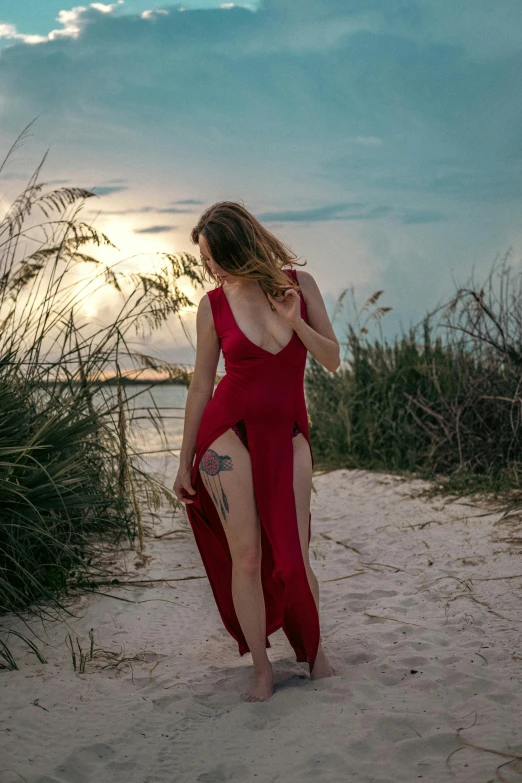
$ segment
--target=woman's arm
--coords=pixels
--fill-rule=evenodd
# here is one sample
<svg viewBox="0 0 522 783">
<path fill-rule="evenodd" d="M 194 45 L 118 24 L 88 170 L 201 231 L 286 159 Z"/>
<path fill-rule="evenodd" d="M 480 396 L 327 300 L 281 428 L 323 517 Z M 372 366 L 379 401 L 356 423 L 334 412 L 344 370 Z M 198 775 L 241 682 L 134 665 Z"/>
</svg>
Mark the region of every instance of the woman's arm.
<svg viewBox="0 0 522 783">
<path fill-rule="evenodd" d="M 298 293 L 292 289 L 286 290 L 284 298 L 276 300 L 268 294 L 269 299 L 277 310 L 291 325 L 308 350 L 316 360 L 328 370 L 334 372 L 340 365 L 340 346 L 332 326 L 321 294 L 315 280 L 311 274 L 302 270 L 296 270 L 298 281 L 302 291 L 307 309 L 308 319 L 308 324 L 302 319 L 300 311 L 300 298 Z"/>
<path fill-rule="evenodd" d="M 174 491 L 180 501 L 187 503 L 194 502 L 184 497 L 182 489 L 195 494 L 190 484 L 190 475 L 196 448 L 196 440 L 203 412 L 213 393 L 220 352 L 220 346 L 214 325 L 210 302 L 208 296 L 204 295 L 200 301 L 198 308 L 196 322 L 197 334 L 196 357 L 193 374 L 187 396 L 185 411 L 183 437 L 179 460 L 179 470 L 174 485 Z"/>
</svg>

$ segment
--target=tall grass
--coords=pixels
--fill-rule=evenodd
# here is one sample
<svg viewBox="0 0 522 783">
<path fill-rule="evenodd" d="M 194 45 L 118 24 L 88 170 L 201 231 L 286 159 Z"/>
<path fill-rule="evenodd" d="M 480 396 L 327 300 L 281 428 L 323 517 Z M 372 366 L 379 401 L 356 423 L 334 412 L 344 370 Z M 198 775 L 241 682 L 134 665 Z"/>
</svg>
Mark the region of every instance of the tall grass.
<svg viewBox="0 0 522 783">
<path fill-rule="evenodd" d="M 472 280 L 417 325 L 390 342 L 381 337 L 370 339 L 368 328 L 359 326 L 360 314 L 375 306 L 374 316 L 378 323 L 390 308 L 381 308 L 377 303 L 383 291 L 376 292 L 357 314 L 357 328 L 348 322 L 344 362 L 335 374 L 328 372 L 312 358 L 307 368 L 305 379 L 311 425 L 311 438 L 318 467 L 326 469 L 342 467 L 405 472 L 442 482 L 447 491 L 466 492 L 475 490 L 516 495 L 521 488 L 522 464 L 520 420 L 522 401 L 520 390 L 522 379 L 522 275 L 508 265 L 509 251 L 504 257 L 496 259 L 485 282 L 478 286 Z"/>
<path fill-rule="evenodd" d="M 193 304 L 177 286 L 180 277 L 202 286 L 197 259 L 187 254 L 156 253 L 155 264 L 147 259 L 135 274 L 119 270 L 122 260 L 110 264 L 88 253 L 88 247 L 117 249 L 107 236 L 81 220 L 79 214 L 85 201 L 96 194 L 78 187 L 44 191 L 45 183 L 38 180 L 45 156 L 30 180 L 0 221 L 0 612 L 65 608 L 60 597 L 73 587 L 93 588 L 93 573 L 103 573 L 103 544 L 113 547 L 125 541 L 143 550 L 143 514 L 155 512 L 163 501 L 175 508 L 180 506 L 172 492 L 142 470 L 126 433 L 134 409 L 123 382 L 116 388 L 98 384 L 111 374 L 121 379 L 127 370 L 160 369 L 170 377 L 188 381 L 188 371 L 131 346 L 129 337 L 139 335 L 141 342 L 173 316 L 181 318 L 182 308 Z M 85 317 L 83 303 L 103 290 L 115 292 L 115 308 L 106 324 Z M 0 166 L 0 178 L 7 162 L 27 132 L 25 128 Z M 159 410 L 153 418 L 158 429 L 163 427 Z"/>
</svg>

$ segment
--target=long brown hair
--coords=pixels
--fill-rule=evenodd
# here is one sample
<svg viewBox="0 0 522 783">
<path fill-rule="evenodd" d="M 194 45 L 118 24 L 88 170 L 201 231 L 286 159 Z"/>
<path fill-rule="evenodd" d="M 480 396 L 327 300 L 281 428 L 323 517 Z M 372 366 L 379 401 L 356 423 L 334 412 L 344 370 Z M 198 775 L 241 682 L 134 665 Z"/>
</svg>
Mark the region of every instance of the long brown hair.
<svg viewBox="0 0 522 783">
<path fill-rule="evenodd" d="M 203 234 L 213 259 L 223 270 L 234 275 L 258 280 L 261 288 L 265 294 L 269 293 L 275 298 L 289 288 L 299 289 L 282 270 L 285 265 L 306 265 L 296 261 L 297 256 L 259 222 L 242 204 L 229 201 L 222 201 L 214 204 L 202 214 L 197 224 L 191 231 L 191 241 L 198 245 L 200 234 Z M 202 259 L 204 269 L 214 282 L 220 282 L 212 273 L 206 261 Z"/>
</svg>

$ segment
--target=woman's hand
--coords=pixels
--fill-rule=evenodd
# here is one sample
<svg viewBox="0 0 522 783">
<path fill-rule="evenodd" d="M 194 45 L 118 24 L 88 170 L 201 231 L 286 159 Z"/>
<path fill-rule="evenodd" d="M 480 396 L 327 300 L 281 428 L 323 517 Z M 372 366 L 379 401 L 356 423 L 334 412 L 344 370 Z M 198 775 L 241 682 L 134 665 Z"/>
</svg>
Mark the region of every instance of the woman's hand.
<svg viewBox="0 0 522 783">
<path fill-rule="evenodd" d="M 184 469 L 180 467 L 176 476 L 173 486 L 173 490 L 178 500 L 186 505 L 194 502 L 187 497 L 186 493 L 195 494 L 196 491 L 191 487 L 191 471 L 188 469 Z"/>
<path fill-rule="evenodd" d="M 289 287 L 279 299 L 276 299 L 271 295 L 267 293 L 267 297 L 279 314 L 294 328 L 301 320 L 301 302 L 299 293 L 295 290 Z"/>
</svg>

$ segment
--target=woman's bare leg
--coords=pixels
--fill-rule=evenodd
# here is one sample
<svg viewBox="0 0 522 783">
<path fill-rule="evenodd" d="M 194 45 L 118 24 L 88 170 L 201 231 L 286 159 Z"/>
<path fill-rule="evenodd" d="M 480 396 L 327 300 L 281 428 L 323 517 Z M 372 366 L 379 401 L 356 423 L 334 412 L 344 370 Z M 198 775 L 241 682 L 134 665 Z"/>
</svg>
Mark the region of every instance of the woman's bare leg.
<svg viewBox="0 0 522 783">
<path fill-rule="evenodd" d="M 309 558 L 308 536 L 312 481 L 312 464 L 309 446 L 303 434 L 299 434 L 293 437 L 294 457 L 294 493 L 296 501 L 296 508 L 301 546 L 309 583 L 319 612 L 319 585 L 316 577 L 310 565 Z M 317 655 L 311 675 L 311 680 L 331 676 L 335 673 L 329 663 L 322 645 L 322 638 L 320 641 Z"/>
<path fill-rule="evenodd" d="M 254 680 L 245 697 L 245 701 L 263 701 L 269 699 L 273 693 L 273 673 L 266 649 L 266 613 L 261 578 L 261 539 L 260 522 L 254 492 L 250 454 L 234 431 L 229 429 L 215 440 L 203 456 L 199 466 L 200 474 L 220 516 L 230 549 L 232 560 L 232 596 L 237 616 L 252 656 L 254 671 Z"/>
</svg>

